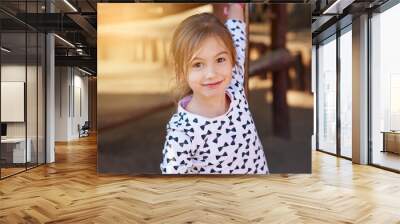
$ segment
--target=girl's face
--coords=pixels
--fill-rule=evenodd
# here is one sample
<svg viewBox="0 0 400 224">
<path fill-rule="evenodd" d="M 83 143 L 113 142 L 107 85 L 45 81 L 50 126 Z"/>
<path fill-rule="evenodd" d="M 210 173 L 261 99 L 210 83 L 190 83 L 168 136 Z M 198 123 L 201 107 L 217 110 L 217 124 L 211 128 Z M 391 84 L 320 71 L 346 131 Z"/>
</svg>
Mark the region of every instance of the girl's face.
<svg viewBox="0 0 400 224">
<path fill-rule="evenodd" d="M 208 37 L 203 41 L 198 49 L 194 54 L 189 64 L 187 80 L 190 87 L 193 91 L 193 94 L 198 94 L 204 97 L 210 97 L 225 95 L 225 90 L 229 84 L 232 78 L 232 74 L 233 64 L 231 60 L 230 52 L 220 39 L 213 37 Z"/>
</svg>

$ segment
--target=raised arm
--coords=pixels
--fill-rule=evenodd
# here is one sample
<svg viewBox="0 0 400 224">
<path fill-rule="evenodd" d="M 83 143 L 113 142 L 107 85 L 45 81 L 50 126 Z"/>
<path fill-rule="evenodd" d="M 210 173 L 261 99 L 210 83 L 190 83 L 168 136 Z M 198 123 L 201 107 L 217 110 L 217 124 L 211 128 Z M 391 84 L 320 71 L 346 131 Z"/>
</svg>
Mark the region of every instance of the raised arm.
<svg viewBox="0 0 400 224">
<path fill-rule="evenodd" d="M 244 21 L 244 15 L 243 11 L 244 7 L 244 3 L 229 3 L 227 9 L 227 19 L 234 19 Z"/>
<path fill-rule="evenodd" d="M 246 47 L 246 42 L 247 38 L 246 31 L 246 25 L 244 21 L 244 4 L 235 3 L 231 3 L 228 5 L 227 18 L 225 25 L 231 34 L 234 45 L 236 52 L 236 59 L 237 69 L 233 70 L 233 75 L 232 84 L 238 88 L 242 88 L 244 81 L 244 67 Z"/>
</svg>

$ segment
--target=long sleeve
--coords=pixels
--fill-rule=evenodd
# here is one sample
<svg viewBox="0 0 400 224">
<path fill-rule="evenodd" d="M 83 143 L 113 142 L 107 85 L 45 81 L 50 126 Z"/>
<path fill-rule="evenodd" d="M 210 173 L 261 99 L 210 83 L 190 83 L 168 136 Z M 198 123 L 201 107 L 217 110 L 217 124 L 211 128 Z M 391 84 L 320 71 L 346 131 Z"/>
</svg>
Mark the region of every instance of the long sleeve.
<svg viewBox="0 0 400 224">
<path fill-rule="evenodd" d="M 183 132 L 172 129 L 169 129 L 166 138 L 163 151 L 163 160 L 160 166 L 161 170 L 163 174 L 188 174 L 192 173 L 192 167 L 191 142 L 189 137 Z"/>
<path fill-rule="evenodd" d="M 225 23 L 225 25 L 228 29 L 232 36 L 232 40 L 233 40 L 236 52 L 236 62 L 238 66 L 233 72 L 232 82 L 234 85 L 236 81 L 240 83 L 239 84 L 243 85 L 244 81 L 244 64 L 245 60 L 246 44 L 246 25 L 243 21 L 239 20 L 232 19 L 228 19 Z"/>
</svg>

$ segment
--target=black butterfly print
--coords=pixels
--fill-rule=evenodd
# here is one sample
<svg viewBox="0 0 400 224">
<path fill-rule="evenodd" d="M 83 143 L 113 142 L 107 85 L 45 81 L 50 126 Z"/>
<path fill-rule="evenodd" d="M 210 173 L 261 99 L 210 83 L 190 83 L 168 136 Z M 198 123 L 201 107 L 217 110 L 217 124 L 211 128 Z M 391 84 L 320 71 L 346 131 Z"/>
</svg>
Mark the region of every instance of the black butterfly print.
<svg viewBox="0 0 400 224">
<path fill-rule="evenodd" d="M 174 157 L 171 159 L 168 158 L 166 159 L 167 161 L 168 164 L 170 161 L 176 161 L 176 158 Z"/>
<path fill-rule="evenodd" d="M 236 128 L 234 127 L 230 129 L 228 129 L 230 128 L 226 129 L 226 133 L 233 132 L 237 131 L 236 130 Z"/>
<path fill-rule="evenodd" d="M 174 140 L 174 141 L 178 142 L 178 137 L 175 137 L 169 136 L 169 139 L 167 140 Z"/>
<path fill-rule="evenodd" d="M 210 149 L 206 151 L 201 151 L 200 150 L 199 155 L 202 155 L 206 153 L 206 154 L 210 154 Z"/>
<path fill-rule="evenodd" d="M 188 152 L 184 151 L 182 152 L 177 152 L 177 155 L 180 156 L 182 154 L 188 154 Z"/>
<path fill-rule="evenodd" d="M 184 140 L 184 142 L 178 144 L 181 146 L 181 147 L 186 144 L 188 144 L 187 140 Z"/>
</svg>

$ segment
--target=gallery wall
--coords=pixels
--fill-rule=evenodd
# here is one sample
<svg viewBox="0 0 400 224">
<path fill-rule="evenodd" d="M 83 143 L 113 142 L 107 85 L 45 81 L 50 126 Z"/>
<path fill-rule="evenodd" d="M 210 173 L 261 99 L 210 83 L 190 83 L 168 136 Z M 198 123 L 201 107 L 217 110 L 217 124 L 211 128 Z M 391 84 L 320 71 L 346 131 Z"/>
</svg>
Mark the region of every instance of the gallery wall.
<svg viewBox="0 0 400 224">
<path fill-rule="evenodd" d="M 84 75 L 81 71 L 74 67 L 56 67 L 55 72 L 55 112 L 56 128 L 55 141 L 67 141 L 79 138 L 78 125 L 82 126 L 88 119 L 88 77 Z"/>
</svg>

